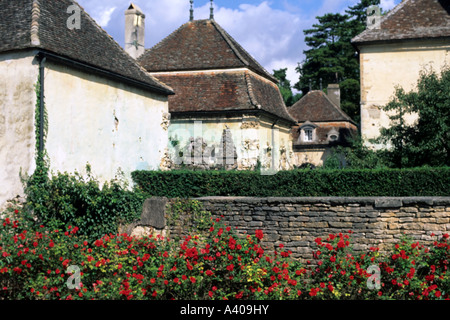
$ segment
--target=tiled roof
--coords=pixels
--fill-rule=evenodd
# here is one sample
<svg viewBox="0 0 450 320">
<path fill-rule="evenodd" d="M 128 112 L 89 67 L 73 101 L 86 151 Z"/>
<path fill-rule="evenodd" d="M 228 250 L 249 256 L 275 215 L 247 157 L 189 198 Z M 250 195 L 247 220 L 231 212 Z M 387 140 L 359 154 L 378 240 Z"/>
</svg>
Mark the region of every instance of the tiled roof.
<svg viewBox="0 0 450 320">
<path fill-rule="evenodd" d="M 245 67 L 274 81 L 278 81 L 270 74 L 247 52 L 214 20 L 193 20 L 184 24 L 163 40 L 152 48 L 148 49 L 138 60 L 144 68 L 151 72 L 190 70 L 198 70 L 240 68 Z"/>
<path fill-rule="evenodd" d="M 73 13 L 67 13 L 68 8 L 75 2 L 71 0 L 0 0 L 0 52 L 30 48 L 34 48 L 102 70 L 118 76 L 125 80 L 130 80 L 135 83 L 143 85 L 163 94 L 172 94 L 172 89 L 151 76 L 112 39 L 81 7 L 81 29 L 69 29 L 66 22 Z"/>
<path fill-rule="evenodd" d="M 296 150 L 304 148 L 329 146 L 338 145 L 347 146 L 350 142 L 357 134 L 357 130 L 356 126 L 346 123 L 338 123 L 328 123 L 325 125 L 317 126 L 315 129 L 315 133 L 316 139 L 311 142 L 305 142 L 300 139 L 300 127 L 297 126 L 292 128 L 292 134 L 294 149 Z M 334 135 L 338 136 L 337 140 L 331 140 L 329 136 Z"/>
<path fill-rule="evenodd" d="M 380 28 L 367 29 L 351 41 L 356 45 L 373 42 L 414 39 L 450 37 L 450 0 L 404 0 L 385 16 L 381 20 Z"/>
<path fill-rule="evenodd" d="M 289 113 L 297 122 L 302 123 L 306 121 L 315 122 L 329 122 L 344 121 L 353 122 L 349 116 L 333 103 L 330 100 L 323 91 L 317 90 L 309 92 L 292 106 L 288 110 Z"/>
<path fill-rule="evenodd" d="M 248 70 L 223 71 L 186 72 L 180 73 L 165 73 L 156 75 L 157 78 L 171 86 L 175 90 L 175 95 L 169 97 L 169 110 L 171 113 L 190 112 L 205 112 L 248 111 L 252 112 L 260 110 L 267 112 L 291 123 L 295 123 L 295 121 L 288 113 L 279 90 L 276 84 Z"/>
</svg>

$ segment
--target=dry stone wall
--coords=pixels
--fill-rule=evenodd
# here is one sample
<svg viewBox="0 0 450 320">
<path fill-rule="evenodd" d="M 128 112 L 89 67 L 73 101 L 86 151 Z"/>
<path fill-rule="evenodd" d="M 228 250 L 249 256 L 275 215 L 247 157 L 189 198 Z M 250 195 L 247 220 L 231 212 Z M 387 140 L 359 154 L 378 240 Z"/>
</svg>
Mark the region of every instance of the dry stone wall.
<svg viewBox="0 0 450 320">
<path fill-rule="evenodd" d="M 293 257 L 304 261 L 312 258 L 312 251 L 317 248 L 314 240 L 318 237 L 325 238 L 332 234 L 352 232 L 351 239 L 354 251 L 367 251 L 373 246 L 378 246 L 383 251 L 387 251 L 405 235 L 428 246 L 436 238 L 431 235 L 441 235 L 450 232 L 450 197 L 403 197 L 399 198 L 385 197 L 352 197 L 274 198 L 235 197 L 205 197 L 195 199 L 203 204 L 204 209 L 212 213 L 213 217 L 222 217 L 222 221 L 235 228 L 240 235 L 253 234 L 258 229 L 263 230 L 264 236 L 262 240 L 263 246 L 270 250 L 282 244 L 293 253 Z M 141 218 L 126 229 L 129 234 L 140 236 L 153 233 L 176 238 L 180 237 L 188 231 L 189 227 L 185 222 L 193 220 L 186 214 L 178 214 L 175 221 L 170 221 L 170 206 L 166 206 L 171 200 L 163 197 L 147 199 Z"/>
<path fill-rule="evenodd" d="M 295 258 L 305 260 L 312 258 L 312 250 L 316 248 L 314 240 L 318 237 L 326 238 L 330 233 L 335 233 L 352 231 L 351 239 L 355 251 L 366 250 L 373 246 L 378 246 L 383 250 L 389 249 L 392 244 L 396 242 L 405 234 L 424 244 L 430 244 L 433 239 L 432 234 L 441 235 L 450 231 L 450 197 L 434 197 L 376 198 L 348 198 L 344 197 L 314 198 L 256 198 L 234 197 L 207 197 L 195 199 L 202 202 L 206 210 L 212 212 L 214 216 L 223 216 L 223 220 L 229 225 L 237 228 L 239 233 L 252 233 L 259 228 L 264 231 L 263 245 L 270 249 L 282 243 L 288 249 L 292 251 Z"/>
</svg>

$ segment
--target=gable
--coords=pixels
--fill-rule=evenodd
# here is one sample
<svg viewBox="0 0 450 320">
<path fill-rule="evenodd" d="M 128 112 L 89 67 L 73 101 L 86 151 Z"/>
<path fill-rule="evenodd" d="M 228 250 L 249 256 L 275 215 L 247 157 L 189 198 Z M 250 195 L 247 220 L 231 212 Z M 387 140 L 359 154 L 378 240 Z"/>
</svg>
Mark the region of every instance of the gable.
<svg viewBox="0 0 450 320">
<path fill-rule="evenodd" d="M 351 40 L 355 45 L 374 42 L 432 38 L 446 38 L 450 37 L 450 0 L 404 0 L 385 16 L 381 18 L 380 28 L 367 29 L 362 33 Z"/>
<path fill-rule="evenodd" d="M 308 121 L 313 122 L 327 122 L 344 121 L 353 122 L 349 116 L 345 114 L 342 110 L 332 103 L 330 99 L 326 96 L 324 92 L 317 90 L 315 90 L 308 93 L 288 109 L 289 114 L 298 122 L 300 123 Z"/>
<path fill-rule="evenodd" d="M 152 48 L 148 49 L 137 61 L 149 72 L 193 70 L 205 70 L 239 68 L 248 68 L 255 72 L 276 82 L 277 80 L 271 75 L 249 54 L 214 20 L 194 20 L 184 24 L 163 40 Z"/>
<path fill-rule="evenodd" d="M 35 48 L 41 51 L 50 53 L 62 58 L 100 70 L 122 78 L 124 81 L 129 80 L 137 84 L 142 84 L 156 91 L 167 95 L 172 93 L 171 88 L 160 82 L 151 76 L 126 53 L 112 37 L 107 34 L 81 7 L 81 29 L 68 29 L 67 22 L 72 13 L 67 13 L 69 7 L 76 3 L 70 0 L 0 0 L 0 52 L 30 48 Z"/>
</svg>

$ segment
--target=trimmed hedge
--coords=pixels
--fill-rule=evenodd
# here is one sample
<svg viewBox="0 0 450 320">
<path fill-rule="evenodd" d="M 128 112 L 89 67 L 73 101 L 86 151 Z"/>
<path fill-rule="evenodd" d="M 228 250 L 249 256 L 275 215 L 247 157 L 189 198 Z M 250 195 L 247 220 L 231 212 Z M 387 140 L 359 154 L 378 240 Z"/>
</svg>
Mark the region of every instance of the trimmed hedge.
<svg viewBox="0 0 450 320">
<path fill-rule="evenodd" d="M 262 175 L 257 171 L 196 171 L 178 170 L 165 172 L 159 171 L 136 171 L 132 173 L 132 177 L 137 186 L 150 196 L 160 196 L 186 198 L 210 196 L 242 196 L 265 197 L 360 196 L 450 196 L 450 168 L 446 168 L 383 169 L 335 170 L 301 170 L 281 171 L 274 175 Z"/>
</svg>

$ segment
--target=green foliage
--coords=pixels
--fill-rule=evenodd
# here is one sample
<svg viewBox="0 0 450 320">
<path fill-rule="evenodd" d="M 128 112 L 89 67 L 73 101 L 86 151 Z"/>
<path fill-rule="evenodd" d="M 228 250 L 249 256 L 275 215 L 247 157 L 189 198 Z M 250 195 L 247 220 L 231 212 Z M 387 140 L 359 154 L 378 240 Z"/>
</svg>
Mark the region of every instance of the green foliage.
<svg viewBox="0 0 450 320">
<path fill-rule="evenodd" d="M 41 223 L 56 229 L 65 227 L 69 225 L 77 225 L 81 234 L 88 236 L 92 239 L 96 239 L 106 234 L 117 231 L 118 225 L 122 223 L 128 223 L 140 218 L 145 195 L 138 191 L 128 190 L 126 185 L 117 180 L 101 185 L 92 175 L 87 165 L 87 176 L 83 177 L 77 173 L 73 175 L 66 173 L 59 173 L 49 178 L 47 166 L 43 165 L 39 167 L 26 183 L 27 208 L 34 213 Z"/>
<path fill-rule="evenodd" d="M 308 50 L 304 51 L 305 59 L 296 70 L 299 74 L 299 82 L 295 84 L 295 88 L 306 93 L 310 85 L 314 89 L 319 89 L 321 79 L 324 90 L 330 83 L 340 83 L 343 88 L 341 95 L 341 106 L 344 111 L 357 122 L 359 121 L 360 87 L 359 57 L 351 43 L 351 39 L 363 31 L 366 26 L 367 8 L 373 5 L 379 5 L 380 0 L 362 0 L 353 7 L 349 7 L 345 14 L 337 13 L 328 13 L 322 16 L 317 17 L 317 23 L 313 25 L 311 29 L 304 30 L 305 38 L 305 42 L 308 46 Z"/>
<path fill-rule="evenodd" d="M 450 68 L 442 70 L 440 74 L 432 71 L 428 72 L 422 72 L 418 80 L 416 91 L 406 92 L 403 88 L 397 87 L 394 98 L 383 108 L 388 113 L 391 123 L 389 128 L 382 128 L 380 137 L 373 142 L 381 143 L 389 146 L 384 155 L 397 167 L 434 166 L 450 166 L 450 160 L 450 74 Z M 404 117 L 409 114 L 418 115 L 418 120 L 409 124 Z"/>
<path fill-rule="evenodd" d="M 349 300 L 369 299 L 406 300 L 440 300 L 449 298 L 450 284 L 448 273 L 450 254 L 449 235 L 445 234 L 428 247 L 405 238 L 381 252 L 379 247 L 371 247 L 367 250 L 353 250 L 351 232 L 326 235 L 327 239 L 317 238 L 312 246 L 313 259 L 304 263 L 294 260 L 282 243 L 269 252 L 264 246 L 264 230 L 254 230 L 248 234 L 240 234 L 219 219 L 209 219 L 207 232 L 198 233 L 194 230 L 180 241 L 169 240 L 159 236 L 137 238 L 122 234 L 109 234 L 89 243 L 79 232 L 78 226 L 70 226 L 57 230 L 32 224 L 23 219 L 22 212 L 16 210 L 7 213 L 0 221 L 0 299 L 15 300 L 211 300 L 219 299 L 240 300 Z M 374 266 L 380 272 L 376 275 L 369 270 Z"/>
<path fill-rule="evenodd" d="M 195 230 L 201 233 L 210 227 L 211 212 L 205 211 L 201 202 L 196 200 L 175 198 L 170 200 L 167 210 L 166 224 L 169 230 L 168 236 L 176 239 L 180 239 L 182 235 L 185 235 Z M 170 230 L 179 231 L 178 234 L 173 234 Z"/>
<path fill-rule="evenodd" d="M 286 71 L 287 73 L 287 68 L 283 68 L 285 69 L 274 70 L 274 77 L 278 79 L 279 81 L 278 86 L 282 95 L 284 101 L 287 107 L 291 106 L 300 99 L 301 95 L 300 94 L 296 94 L 294 95 L 292 91 L 292 87 L 290 82 L 287 78 Z"/>
<path fill-rule="evenodd" d="M 450 183 L 450 168 L 415 168 L 413 169 L 357 169 L 335 170 L 326 169 L 316 170 L 303 170 L 281 171 L 274 175 L 262 175 L 258 172 L 242 171 L 172 171 L 168 172 L 146 171 L 136 171 L 132 173 L 132 177 L 141 190 L 151 196 L 166 196 L 170 198 L 190 198 L 208 196 L 242 196 L 265 197 L 336 196 L 448 196 L 450 192 L 447 187 Z"/>
<path fill-rule="evenodd" d="M 365 145 L 361 137 L 356 137 L 350 141 L 350 146 L 348 147 L 338 146 L 332 149 L 332 154 L 324 161 L 324 168 L 331 169 L 340 169 L 344 168 L 351 169 L 379 169 L 388 168 L 390 163 L 385 159 L 382 152 L 373 150 Z"/>
</svg>

